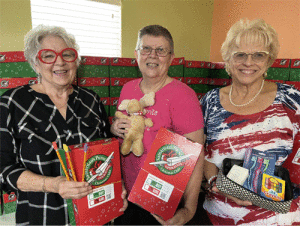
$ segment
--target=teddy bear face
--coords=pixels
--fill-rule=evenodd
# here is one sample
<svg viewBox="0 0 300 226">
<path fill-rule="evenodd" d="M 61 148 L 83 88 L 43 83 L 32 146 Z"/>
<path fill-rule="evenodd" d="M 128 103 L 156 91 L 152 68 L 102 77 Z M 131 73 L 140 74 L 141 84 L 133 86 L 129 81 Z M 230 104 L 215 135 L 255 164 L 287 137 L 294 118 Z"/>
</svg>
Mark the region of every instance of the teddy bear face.
<svg viewBox="0 0 300 226">
<path fill-rule="evenodd" d="M 134 100 L 131 100 L 128 104 L 127 109 L 127 113 L 135 113 L 141 111 L 143 111 L 143 109 L 141 105 L 138 100 L 132 99 Z"/>
</svg>

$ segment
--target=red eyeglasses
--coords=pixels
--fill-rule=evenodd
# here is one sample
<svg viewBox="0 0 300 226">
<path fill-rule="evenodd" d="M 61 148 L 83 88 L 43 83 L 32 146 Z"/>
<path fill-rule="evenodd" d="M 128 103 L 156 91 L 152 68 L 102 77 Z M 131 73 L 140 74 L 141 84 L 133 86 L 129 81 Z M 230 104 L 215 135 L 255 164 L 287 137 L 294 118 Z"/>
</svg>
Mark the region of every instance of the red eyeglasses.
<svg viewBox="0 0 300 226">
<path fill-rule="evenodd" d="M 54 50 L 48 49 L 43 49 L 38 52 L 38 57 L 40 61 L 46 64 L 51 64 L 55 62 L 56 62 L 58 56 L 60 56 L 64 61 L 69 62 L 73 62 L 78 58 L 78 54 L 76 50 L 72 48 L 65 48 L 67 49 L 63 49 L 60 53 L 55 52 Z"/>
</svg>

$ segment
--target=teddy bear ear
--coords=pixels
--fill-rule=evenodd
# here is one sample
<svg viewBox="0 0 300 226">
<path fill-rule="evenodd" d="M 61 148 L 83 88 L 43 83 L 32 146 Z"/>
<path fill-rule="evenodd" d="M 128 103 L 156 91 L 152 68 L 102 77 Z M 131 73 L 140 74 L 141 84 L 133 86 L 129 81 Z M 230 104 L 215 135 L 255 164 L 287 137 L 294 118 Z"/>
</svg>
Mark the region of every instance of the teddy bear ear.
<svg viewBox="0 0 300 226">
<path fill-rule="evenodd" d="M 140 100 L 141 105 L 144 107 L 151 106 L 153 106 L 155 102 L 155 92 L 151 92 L 149 93 L 144 95 Z"/>
<path fill-rule="evenodd" d="M 124 99 L 118 107 L 118 110 L 127 110 L 128 105 L 130 101 L 130 100 L 125 99 L 125 101 Z"/>
</svg>

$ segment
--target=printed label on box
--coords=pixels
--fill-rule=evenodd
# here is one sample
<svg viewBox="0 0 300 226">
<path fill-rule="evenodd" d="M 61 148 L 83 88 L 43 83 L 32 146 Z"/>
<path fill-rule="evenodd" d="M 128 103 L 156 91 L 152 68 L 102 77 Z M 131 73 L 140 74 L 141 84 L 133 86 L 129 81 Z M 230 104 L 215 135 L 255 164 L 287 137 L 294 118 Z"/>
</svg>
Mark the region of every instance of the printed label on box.
<svg viewBox="0 0 300 226">
<path fill-rule="evenodd" d="M 166 202 L 168 202 L 174 188 L 174 186 L 173 185 L 166 182 L 155 176 L 151 174 L 148 174 L 147 179 L 146 179 L 142 188 L 145 191 Z"/>
<path fill-rule="evenodd" d="M 114 152 L 112 152 L 109 156 L 101 154 L 92 156 L 91 158 L 87 160 L 85 170 L 85 178 L 87 182 L 95 186 L 98 186 L 103 184 L 104 183 L 111 177 L 113 169 L 113 164 L 112 166 L 111 160 L 113 157 Z"/>
<path fill-rule="evenodd" d="M 272 175 L 264 174 L 263 175 L 263 179 L 261 193 L 262 196 L 275 201 L 284 201 L 285 189 L 285 181 L 278 177 Z"/>
<path fill-rule="evenodd" d="M 174 175 L 180 173 L 184 167 L 186 162 L 192 154 L 185 155 L 183 151 L 177 146 L 173 144 L 169 144 L 162 146 L 157 152 L 155 158 L 155 162 L 148 163 L 157 167 L 163 174 L 170 175 Z"/>
<path fill-rule="evenodd" d="M 91 208 L 92 208 L 107 202 L 115 198 L 114 189 L 114 184 L 109 184 L 109 185 L 101 187 L 98 188 L 93 190 L 93 193 L 88 195 L 88 207 Z"/>
</svg>

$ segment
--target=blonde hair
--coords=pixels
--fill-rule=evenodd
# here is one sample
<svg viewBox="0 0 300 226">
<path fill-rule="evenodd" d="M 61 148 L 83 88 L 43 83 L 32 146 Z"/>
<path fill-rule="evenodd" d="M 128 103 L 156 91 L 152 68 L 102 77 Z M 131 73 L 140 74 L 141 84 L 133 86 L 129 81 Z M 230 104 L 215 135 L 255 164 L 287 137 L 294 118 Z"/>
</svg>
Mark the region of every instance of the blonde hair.
<svg viewBox="0 0 300 226">
<path fill-rule="evenodd" d="M 231 57 L 234 48 L 240 46 L 242 41 L 248 44 L 261 44 L 268 49 L 270 58 L 269 57 L 268 68 L 271 66 L 277 57 L 280 48 L 278 39 L 278 35 L 274 28 L 270 25 L 266 23 L 263 19 L 256 19 L 251 21 L 247 19 L 241 19 L 231 27 L 227 34 L 226 38 L 221 48 L 221 52 L 223 59 L 226 63 L 226 70 L 228 73 L 228 63 Z"/>
<path fill-rule="evenodd" d="M 79 48 L 73 35 L 67 33 L 65 29 L 61 27 L 55 26 L 38 25 L 37 27 L 29 31 L 25 36 L 24 40 L 25 44 L 24 53 L 25 57 L 30 64 L 33 69 L 35 70 L 35 66 L 37 63 L 37 58 L 36 58 L 38 53 L 41 48 L 41 43 L 44 38 L 48 36 L 55 36 L 60 38 L 63 39 L 69 48 L 73 48 L 77 50 L 78 52 Z M 80 61 L 80 57 L 78 55 L 78 59 L 75 61 L 77 66 L 79 66 Z"/>
</svg>

